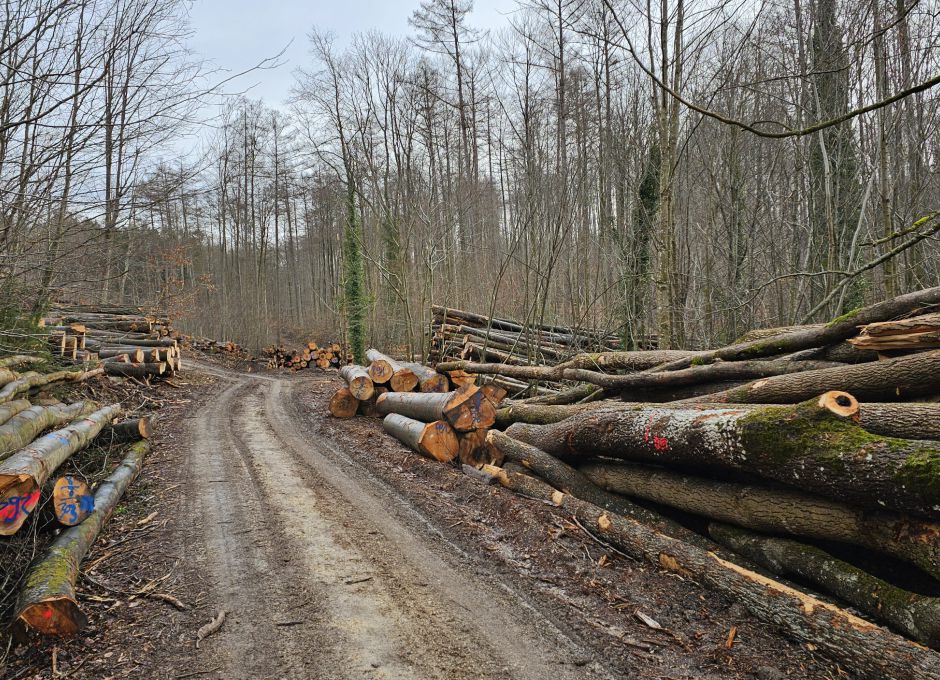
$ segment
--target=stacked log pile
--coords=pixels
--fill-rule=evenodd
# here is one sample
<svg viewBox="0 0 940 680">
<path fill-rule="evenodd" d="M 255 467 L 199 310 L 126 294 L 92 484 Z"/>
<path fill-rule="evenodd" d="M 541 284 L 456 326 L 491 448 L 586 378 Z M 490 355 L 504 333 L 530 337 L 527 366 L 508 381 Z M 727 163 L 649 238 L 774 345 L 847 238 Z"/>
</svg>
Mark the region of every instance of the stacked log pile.
<svg viewBox="0 0 940 680">
<path fill-rule="evenodd" d="M 525 323 L 509 319 L 493 318 L 470 312 L 434 305 L 432 309 L 430 360 L 435 363 L 449 360 L 466 359 L 485 361 L 490 359 L 516 365 L 534 365 L 544 363 L 556 363 L 581 351 L 611 351 L 623 348 L 621 339 L 607 332 L 596 329 Z M 655 348 L 655 339 L 651 338 L 644 343 L 645 349 Z"/>
<path fill-rule="evenodd" d="M 559 506 L 616 549 L 724 594 L 795 639 L 810 644 L 860 678 L 940 678 L 940 554 L 940 351 L 935 347 L 940 289 L 934 287 L 865 307 L 829 323 L 756 332 L 727 347 L 702 351 L 609 351 L 579 354 L 554 365 L 446 361 L 435 367 L 443 376 L 459 370 L 470 376 L 505 377 L 530 383 L 567 382 L 571 389 L 502 405 L 483 439 L 492 460 L 471 459 L 483 474 L 513 491 Z M 445 393 L 388 392 L 378 400 L 379 412 L 388 414 L 385 429 L 412 448 L 438 460 L 454 459 L 437 453 L 454 444 L 431 424 L 444 423 L 456 432 L 474 417 L 459 413 L 463 389 Z M 781 578 L 791 578 L 823 595 L 809 594 Z"/>
<path fill-rule="evenodd" d="M 343 366 L 339 373 L 347 384 L 332 396 L 329 408 L 332 415 L 338 418 L 350 418 L 358 414 L 382 417 L 385 431 L 423 455 L 445 463 L 455 461 L 478 468 L 484 464 L 501 462 L 502 458 L 488 444 L 486 437 L 496 418 L 496 408 L 505 395 L 506 391 L 494 385 L 478 387 L 463 375 L 454 376 L 458 382 L 452 382 L 451 376 L 439 373 L 422 364 L 397 361 L 375 349 L 366 352 L 371 364 L 367 367 L 351 365 Z"/>
<path fill-rule="evenodd" d="M 50 315 L 42 319 L 41 323 L 48 333 L 48 340 L 53 354 L 74 362 L 90 363 L 101 362 L 107 375 L 130 377 L 137 379 L 164 379 L 173 377 L 182 367 L 178 332 L 174 329 L 167 318 L 143 313 L 138 309 L 58 305 Z"/>
<path fill-rule="evenodd" d="M 297 350 L 291 350 L 281 346 L 265 348 L 261 355 L 267 359 L 267 367 L 272 368 L 288 368 L 295 371 L 316 367 L 322 370 L 331 369 L 338 369 L 352 361 L 352 356 L 349 351 L 340 344 L 333 342 L 320 346 L 315 341 L 307 342 L 303 349 Z"/>
</svg>

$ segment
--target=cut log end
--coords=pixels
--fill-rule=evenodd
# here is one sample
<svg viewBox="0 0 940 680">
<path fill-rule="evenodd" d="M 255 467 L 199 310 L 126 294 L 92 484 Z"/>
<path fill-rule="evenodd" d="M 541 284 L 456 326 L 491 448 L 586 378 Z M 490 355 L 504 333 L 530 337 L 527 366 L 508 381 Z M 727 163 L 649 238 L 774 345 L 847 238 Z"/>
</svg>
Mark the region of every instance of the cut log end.
<svg viewBox="0 0 940 680">
<path fill-rule="evenodd" d="M 460 435 L 458 456 L 461 463 L 479 469 L 484 465 L 502 465 L 505 456 L 494 446 L 490 445 L 487 436 L 489 430 L 481 429 Z"/>
<path fill-rule="evenodd" d="M 30 629 L 36 630 L 44 635 L 57 636 L 71 636 L 82 630 L 87 624 L 87 618 L 78 605 L 73 599 L 66 597 L 55 597 L 41 602 L 29 605 L 17 614 L 17 620 Z"/>
<path fill-rule="evenodd" d="M 825 393 L 820 396 L 818 403 L 819 407 L 826 409 L 839 417 L 856 419 L 857 421 L 860 408 L 858 401 L 852 395 L 845 392 L 833 390 Z"/>
<path fill-rule="evenodd" d="M 414 390 L 418 383 L 418 379 L 415 373 L 411 369 L 404 368 L 395 372 L 390 379 L 389 383 L 392 390 L 398 392 L 410 392 Z"/>
<path fill-rule="evenodd" d="M 382 359 L 371 361 L 368 371 L 373 383 L 378 384 L 384 384 L 389 382 L 392 378 L 394 374 L 394 370 L 389 362 Z"/>
<path fill-rule="evenodd" d="M 445 393 L 451 390 L 448 377 L 442 374 L 435 374 L 435 375 L 421 382 L 419 388 L 421 392 L 436 393 Z"/>
<path fill-rule="evenodd" d="M 344 387 L 338 390 L 330 399 L 329 408 L 331 415 L 337 418 L 347 419 L 355 416 L 359 406 L 359 400 L 355 398 L 348 388 Z"/>
<path fill-rule="evenodd" d="M 418 443 L 422 453 L 440 462 L 449 463 L 458 455 L 459 443 L 456 433 L 446 422 L 436 421 L 426 425 Z"/>
</svg>

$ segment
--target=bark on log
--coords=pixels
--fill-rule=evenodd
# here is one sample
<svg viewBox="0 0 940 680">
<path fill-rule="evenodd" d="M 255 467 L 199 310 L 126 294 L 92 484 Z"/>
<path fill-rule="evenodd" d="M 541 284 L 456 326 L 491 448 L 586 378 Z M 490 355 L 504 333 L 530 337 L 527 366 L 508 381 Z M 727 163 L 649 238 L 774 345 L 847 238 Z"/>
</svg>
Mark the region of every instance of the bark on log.
<svg viewBox="0 0 940 680">
<path fill-rule="evenodd" d="M 859 326 L 875 322 L 896 318 L 928 305 L 940 304 L 940 287 L 934 287 L 903 295 L 852 311 L 819 328 L 802 328 L 771 337 L 737 344 L 699 354 L 695 358 L 696 362 L 731 361 L 759 358 L 838 343 L 856 335 Z M 667 363 L 653 370 L 674 370 L 690 366 L 694 358 L 688 357 Z"/>
<path fill-rule="evenodd" d="M 869 433 L 852 421 L 859 409 L 856 400 L 846 393 L 833 392 L 795 406 L 767 406 L 759 408 L 705 407 L 685 409 L 648 407 L 631 410 L 601 410 L 581 414 L 551 425 L 513 424 L 506 433 L 558 457 L 573 461 L 597 455 L 664 464 L 677 463 L 691 466 L 745 471 L 821 495 L 865 507 L 906 512 L 940 518 L 940 447 L 934 442 L 887 438 Z"/>
<path fill-rule="evenodd" d="M 19 529 L 38 501 L 41 487 L 52 473 L 75 452 L 87 446 L 121 411 L 120 403 L 100 409 L 62 429 L 51 432 L 16 452 L 0 464 L 0 535 L 12 535 Z"/>
<path fill-rule="evenodd" d="M 359 400 L 356 399 L 348 388 L 344 387 L 336 391 L 331 398 L 329 404 L 329 411 L 333 417 L 344 419 L 352 418 L 356 415 L 359 405 Z"/>
<path fill-rule="evenodd" d="M 371 399 L 374 393 L 375 387 L 367 369 L 361 366 L 355 365 L 346 365 L 341 368 L 339 372 L 341 377 L 345 380 L 350 393 L 359 401 L 365 401 Z"/>
<path fill-rule="evenodd" d="M 128 444 L 135 443 L 141 440 L 148 439 L 152 436 L 152 424 L 149 416 L 130 419 L 111 425 L 103 430 L 96 439 L 96 443 L 100 443 L 104 445 Z"/>
<path fill-rule="evenodd" d="M 456 434 L 451 426 L 446 422 L 439 420 L 427 424 L 395 413 L 389 413 L 383 420 L 383 429 L 413 450 L 441 462 L 448 463 L 456 457 L 459 449 L 459 442 Z"/>
<path fill-rule="evenodd" d="M 499 468 L 484 466 L 484 471 L 495 476 L 502 485 L 524 495 L 551 502 L 572 514 L 604 540 L 632 556 L 696 581 L 740 603 L 759 619 L 776 626 L 796 640 L 813 644 L 818 650 L 860 677 L 875 680 L 940 680 L 940 657 L 933 651 L 862 619 L 836 606 L 819 600 L 790 587 L 723 559 L 714 553 L 668 536 L 634 519 L 613 513 L 554 489 L 538 480 L 505 472 Z"/>
<path fill-rule="evenodd" d="M 442 393 L 450 391 L 450 385 L 448 377 L 435 371 L 434 369 L 415 362 L 401 362 L 401 365 L 413 371 L 419 381 L 418 385 L 421 392 L 435 392 Z"/>
<path fill-rule="evenodd" d="M 104 371 L 108 375 L 143 378 L 158 377 L 164 374 L 167 370 L 167 365 L 165 362 L 132 364 L 114 361 L 105 361 L 103 364 Z"/>
<path fill-rule="evenodd" d="M 0 368 L 0 387 L 1 387 L 17 379 L 18 375 L 12 370 L 8 368 Z"/>
<path fill-rule="evenodd" d="M 31 406 L 11 418 L 0 427 L 0 461 L 8 458 L 13 452 L 26 446 L 45 430 L 51 428 L 60 427 L 74 420 L 86 416 L 100 407 L 92 401 L 83 401 L 68 405 L 62 404 L 47 406 Z"/>
<path fill-rule="evenodd" d="M 26 366 L 35 365 L 45 363 L 45 359 L 40 357 L 25 355 L 15 355 L 10 357 L 0 358 L 0 367 L 14 369 Z"/>
<path fill-rule="evenodd" d="M 25 399 L 21 399 L 8 402 L 4 404 L 0 404 L 0 426 L 4 425 L 7 422 L 15 415 L 31 407 L 29 400 Z"/>
<path fill-rule="evenodd" d="M 803 401 L 828 390 L 839 390 L 849 392 L 859 399 L 866 401 L 896 401 L 937 394 L 940 390 L 936 376 L 940 373 L 940 351 L 932 351 L 873 363 L 810 371 L 803 373 L 771 377 L 718 393 L 695 397 L 689 401 L 720 403 L 794 403 Z"/>
<path fill-rule="evenodd" d="M 862 403 L 860 407 L 860 425 L 869 432 L 895 438 L 940 440 L 940 404 L 932 403 Z"/>
<path fill-rule="evenodd" d="M 143 348 L 117 347 L 100 348 L 97 353 L 101 359 L 109 359 L 126 355 L 132 363 L 142 363 L 145 359 L 145 354 Z"/>
<path fill-rule="evenodd" d="M 80 382 L 105 373 L 103 367 L 84 371 L 58 371 L 46 374 L 29 373 L 21 374 L 19 378 L 0 389 L 0 404 L 13 400 L 16 396 L 33 389 L 61 381 Z"/>
<path fill-rule="evenodd" d="M 888 554 L 914 564 L 940 580 L 940 524 L 894 513 L 864 510 L 801 492 L 706 479 L 645 466 L 613 463 L 588 463 L 577 468 L 588 479 L 609 492 L 647 500 L 726 523 L 768 533 L 777 533 L 857 545 Z"/>
<path fill-rule="evenodd" d="M 73 635 L 82 629 L 87 621 L 77 602 L 75 587 L 81 563 L 110 517 L 127 488 L 138 476 L 149 448 L 149 442 L 143 441 L 132 445 L 119 467 L 101 484 L 95 495 L 95 510 L 80 524 L 63 531 L 54 541 L 42 559 L 31 568 L 27 575 L 16 605 L 16 620 L 46 635 Z"/>
<path fill-rule="evenodd" d="M 575 468 L 535 447 L 497 431 L 490 431 L 487 438 L 493 448 L 501 452 L 507 461 L 519 464 L 534 473 L 560 492 L 573 495 L 581 500 L 622 515 L 630 517 L 668 535 L 691 543 L 708 550 L 714 550 L 718 547 L 706 538 L 655 512 L 637 505 L 625 497 L 611 493 L 601 488 Z"/>
<path fill-rule="evenodd" d="M 557 393 L 549 395 L 535 397 L 526 400 L 526 404 L 555 405 L 566 405 L 576 403 L 594 394 L 598 389 L 595 385 L 587 384 L 583 384 L 569 388 Z"/>
<path fill-rule="evenodd" d="M 510 406 L 498 409 L 495 426 L 500 429 L 505 429 L 517 422 L 542 425 L 556 423 L 578 414 L 605 408 L 616 408 L 624 406 L 623 402 L 606 400 L 602 400 L 583 404 L 547 405 L 528 403 L 515 403 Z"/>
<path fill-rule="evenodd" d="M 490 428 L 495 423 L 495 408 L 478 388 L 472 385 L 452 392 L 444 393 L 405 393 L 389 392 L 378 399 L 377 406 L 381 414 L 396 413 L 425 422 L 445 420 L 459 432 Z"/>
<path fill-rule="evenodd" d="M 680 359 L 692 359 L 701 352 L 679 350 L 648 350 L 644 351 L 634 351 L 591 353 L 585 353 L 577 355 L 569 360 L 558 365 L 559 368 L 587 369 L 604 372 L 621 371 L 632 372 L 650 369 L 668 362 Z"/>
<path fill-rule="evenodd" d="M 389 388 L 382 386 L 376 386 L 374 390 L 373 396 L 368 400 L 360 402 L 357 410 L 357 414 L 367 417 L 382 417 L 377 406 L 377 399 L 383 394 L 389 392 Z"/>
<path fill-rule="evenodd" d="M 735 527 L 711 522 L 708 533 L 719 543 L 753 561 L 777 576 L 796 576 L 815 586 L 821 591 L 835 596 L 910 638 L 936 649 L 940 648 L 940 599 L 916 594 L 897 587 L 829 554 L 821 549 L 789 539 L 766 536 Z"/>
</svg>

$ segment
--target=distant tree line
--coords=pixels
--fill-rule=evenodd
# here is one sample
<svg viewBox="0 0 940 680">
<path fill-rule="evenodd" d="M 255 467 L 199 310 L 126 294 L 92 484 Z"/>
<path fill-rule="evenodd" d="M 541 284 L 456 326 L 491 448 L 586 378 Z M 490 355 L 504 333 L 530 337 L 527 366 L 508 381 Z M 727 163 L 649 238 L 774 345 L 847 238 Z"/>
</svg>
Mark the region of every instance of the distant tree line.
<svg viewBox="0 0 940 680">
<path fill-rule="evenodd" d="M 940 282 L 940 99 L 930 83 L 940 68 L 938 0 L 738 2 L 675 0 L 636 4 L 619 0 L 521 0 L 501 31 L 486 33 L 474 29 L 471 0 L 423 0 L 411 17 L 413 36 L 357 35 L 343 45 L 314 29 L 308 62 L 297 69 L 293 98 L 277 108 L 241 96 L 226 103 L 198 156 L 172 157 L 207 99 L 206 68 L 185 51 L 186 21 L 184 4 L 165 0 L 60 3 L 32 0 L 10 7 L 0 43 L 0 189 L 0 284 L 39 305 L 54 292 L 92 291 L 102 299 L 151 302 L 180 311 L 190 331 L 259 346 L 311 333 L 422 351 L 431 302 L 482 312 L 611 329 L 635 345 L 654 335 L 661 346 L 703 346 L 729 341 L 750 327 L 827 319 L 871 299 Z M 898 100 L 857 116 L 857 109 L 898 94 Z"/>
</svg>

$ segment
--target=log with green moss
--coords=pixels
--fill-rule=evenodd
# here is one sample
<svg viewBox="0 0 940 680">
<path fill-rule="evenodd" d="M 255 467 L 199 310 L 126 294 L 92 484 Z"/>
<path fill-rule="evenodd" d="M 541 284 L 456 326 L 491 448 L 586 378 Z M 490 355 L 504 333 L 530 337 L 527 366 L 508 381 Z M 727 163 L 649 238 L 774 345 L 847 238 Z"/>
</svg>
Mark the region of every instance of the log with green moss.
<svg viewBox="0 0 940 680">
<path fill-rule="evenodd" d="M 554 488 L 610 511 L 633 518 L 665 534 L 713 551 L 717 546 L 706 538 L 659 514 L 602 488 L 575 468 L 535 447 L 492 429 L 487 436 L 487 441 L 509 461 L 519 464 L 550 484 Z"/>
<path fill-rule="evenodd" d="M 40 364 L 45 363 L 45 359 L 41 357 L 29 355 L 14 355 L 12 356 L 0 358 L 0 368 L 16 369 L 21 367 L 37 365 Z"/>
<path fill-rule="evenodd" d="M 599 455 L 637 461 L 729 470 L 740 470 L 828 497 L 864 507 L 940 517 L 940 446 L 937 442 L 897 439 L 871 434 L 855 423 L 859 404 L 850 394 L 831 392 L 800 404 L 743 408 L 712 406 L 676 408 L 605 409 L 584 413 L 550 425 L 513 424 L 506 432 L 551 454 L 570 461 L 582 460 Z"/>
<path fill-rule="evenodd" d="M 683 359 L 692 359 L 702 352 L 680 350 L 641 350 L 637 351 L 602 352 L 598 353 L 582 353 L 558 365 L 559 368 L 584 369 L 605 372 L 621 371 L 630 372 L 647 370 L 671 361 Z"/>
<path fill-rule="evenodd" d="M 797 577 L 821 591 L 835 596 L 875 619 L 912 639 L 936 649 L 940 648 L 940 599 L 916 594 L 893 585 L 833 556 L 821 549 L 789 539 L 763 535 L 737 527 L 712 522 L 709 526 L 709 534 L 722 545 L 751 560 L 776 575 Z"/>
<path fill-rule="evenodd" d="M 40 433 L 49 428 L 58 427 L 91 413 L 98 409 L 98 405 L 90 401 L 83 401 L 68 405 L 64 404 L 59 404 L 48 406 L 32 406 L 16 414 L 0 427 L 0 460 L 7 458 L 16 450 L 26 446 L 36 438 Z"/>
<path fill-rule="evenodd" d="M 2 425 L 9 421 L 15 415 L 31 407 L 31 403 L 26 399 L 19 399 L 0 404 L 0 425 Z"/>
<path fill-rule="evenodd" d="M 717 393 L 694 397 L 689 401 L 717 403 L 796 403 L 828 390 L 839 390 L 849 392 L 863 401 L 898 401 L 939 394 L 940 388 L 937 377 L 940 373 L 940 351 L 932 351 L 872 363 L 817 370 L 794 374 L 770 377 Z"/>
<path fill-rule="evenodd" d="M 97 410 L 64 428 L 46 434 L 25 447 L 18 450 L 0 464 L 0 535 L 12 535 L 19 529 L 38 502 L 41 487 L 53 472 L 75 452 L 85 447 L 108 425 L 121 413 L 121 404 L 114 404 Z"/>
<path fill-rule="evenodd" d="M 759 531 L 853 544 L 890 555 L 913 564 L 940 580 L 940 523 L 883 511 L 861 509 L 806 493 L 751 484 L 714 480 L 675 472 L 661 468 L 610 461 L 585 463 L 577 468 L 587 479 L 606 491 L 653 502 L 719 521 Z"/>
<path fill-rule="evenodd" d="M 150 445 L 145 439 L 131 446 L 121 464 L 98 488 L 95 494 L 95 510 L 81 523 L 62 532 L 55 540 L 45 554 L 28 572 L 15 609 L 16 620 L 43 634 L 66 636 L 75 634 L 85 626 L 86 618 L 78 604 L 75 588 L 81 563 L 95 542 L 126 490 L 139 474 Z"/>
<path fill-rule="evenodd" d="M 744 606 L 757 618 L 776 627 L 793 639 L 813 645 L 820 653 L 842 665 L 844 669 L 860 678 L 883 680 L 940 680 L 940 655 L 924 646 L 908 640 L 882 627 L 864 620 L 837 606 L 820 600 L 789 586 L 723 559 L 715 553 L 666 535 L 632 518 L 623 516 L 558 491 L 538 480 L 490 466 L 484 466 L 483 471 L 494 476 L 504 487 L 541 501 L 548 501 L 570 514 L 603 540 L 629 555 L 701 584 Z"/>
<path fill-rule="evenodd" d="M 18 379 L 4 386 L 0 391 L 0 404 L 9 402 L 19 395 L 34 389 L 60 381 L 79 382 L 104 374 L 104 369 L 100 367 L 86 371 L 69 371 L 65 370 L 44 374 L 32 372 L 20 375 Z"/>
<path fill-rule="evenodd" d="M 830 345 L 840 342 L 856 335 L 860 325 L 897 318 L 926 306 L 940 304 L 940 287 L 933 287 L 900 296 L 849 312 L 822 326 L 814 327 L 801 327 L 770 337 L 744 342 L 678 359 L 662 365 L 653 370 L 669 371 L 683 369 L 695 364 L 702 365 L 719 361 L 736 361 L 754 359 Z"/>
</svg>

